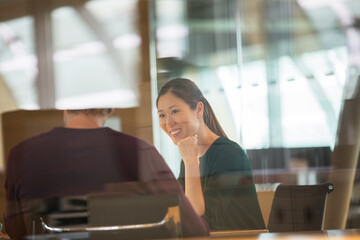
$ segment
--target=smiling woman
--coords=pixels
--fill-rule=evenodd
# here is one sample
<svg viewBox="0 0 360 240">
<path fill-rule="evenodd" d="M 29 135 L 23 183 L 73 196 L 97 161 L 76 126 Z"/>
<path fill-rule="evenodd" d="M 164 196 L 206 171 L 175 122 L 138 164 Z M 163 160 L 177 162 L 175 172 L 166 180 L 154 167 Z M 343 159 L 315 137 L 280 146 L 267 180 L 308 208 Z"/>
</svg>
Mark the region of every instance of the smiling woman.
<svg viewBox="0 0 360 240">
<path fill-rule="evenodd" d="M 160 90 L 157 101 L 158 114 L 161 128 L 172 140 L 179 150 L 182 160 L 179 180 L 185 189 L 185 193 L 197 213 L 205 218 L 212 230 L 245 229 L 261 229 L 265 228 L 258 202 L 251 169 L 249 162 L 244 150 L 236 143 L 227 138 L 209 104 L 197 86 L 191 80 L 180 78 L 168 81 Z"/>
<path fill-rule="evenodd" d="M 169 93 L 162 96 L 161 101 L 159 106 L 159 111 L 160 125 L 163 131 L 167 133 L 171 138 L 175 145 L 182 138 L 185 136 L 194 136 L 197 128 L 199 127 L 199 121 L 193 121 L 199 119 L 200 113 L 203 108 L 203 104 L 199 103 L 199 107 L 194 111 L 182 100 L 174 95 Z"/>
</svg>

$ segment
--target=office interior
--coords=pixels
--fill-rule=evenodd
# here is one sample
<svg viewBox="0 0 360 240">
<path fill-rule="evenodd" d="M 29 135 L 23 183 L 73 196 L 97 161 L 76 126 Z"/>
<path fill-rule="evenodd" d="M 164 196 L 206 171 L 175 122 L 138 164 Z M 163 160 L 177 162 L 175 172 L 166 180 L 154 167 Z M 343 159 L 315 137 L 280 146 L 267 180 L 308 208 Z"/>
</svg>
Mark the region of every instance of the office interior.
<svg viewBox="0 0 360 240">
<path fill-rule="evenodd" d="M 117 109 L 107 123 L 110 127 L 144 139 L 157 148 L 175 175 L 179 175 L 180 157 L 176 147 L 160 129 L 155 102 L 159 88 L 169 79 L 177 77 L 189 78 L 198 85 L 212 106 L 228 137 L 242 146 L 246 151 L 252 167 L 259 200 L 265 222 L 267 222 L 275 189 L 280 183 L 306 185 L 331 182 L 336 189 L 328 196 L 324 221 L 324 229 L 360 229 L 360 174 L 359 170 L 360 132 L 360 1 L 352 0 L 164 0 L 0 0 L 0 99 L 1 127 L 0 152 L 1 186 L 4 185 L 6 158 L 10 149 L 21 141 L 57 126 L 63 126 L 62 109 L 112 107 Z M 5 193 L 0 187 L 0 220 L 3 212 Z"/>
</svg>

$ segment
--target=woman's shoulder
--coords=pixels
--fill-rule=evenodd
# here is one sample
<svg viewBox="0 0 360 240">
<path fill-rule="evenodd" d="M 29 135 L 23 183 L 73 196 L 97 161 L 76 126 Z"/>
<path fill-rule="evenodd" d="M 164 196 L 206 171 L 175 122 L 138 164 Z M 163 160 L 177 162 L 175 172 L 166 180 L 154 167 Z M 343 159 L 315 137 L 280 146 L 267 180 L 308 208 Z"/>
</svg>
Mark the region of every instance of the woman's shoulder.
<svg viewBox="0 0 360 240">
<path fill-rule="evenodd" d="M 215 171 L 226 171 L 243 170 L 247 163 L 248 159 L 245 152 L 241 146 L 237 143 L 231 140 L 226 137 L 220 137 L 213 143 L 211 151 L 208 151 L 205 162 L 207 162 L 208 166 Z"/>
<path fill-rule="evenodd" d="M 239 144 L 232 140 L 226 137 L 219 137 L 213 144 L 214 148 L 218 151 L 217 152 L 224 154 L 245 154 L 245 152 L 244 150 Z"/>
</svg>

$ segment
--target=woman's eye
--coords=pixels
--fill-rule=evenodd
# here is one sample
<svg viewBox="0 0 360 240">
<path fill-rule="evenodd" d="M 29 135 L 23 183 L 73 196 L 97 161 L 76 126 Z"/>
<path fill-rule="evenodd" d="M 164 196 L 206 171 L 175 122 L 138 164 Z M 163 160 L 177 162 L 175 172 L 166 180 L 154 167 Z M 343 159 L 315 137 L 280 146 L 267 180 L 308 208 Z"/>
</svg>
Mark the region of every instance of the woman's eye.
<svg viewBox="0 0 360 240">
<path fill-rule="evenodd" d="M 163 114 L 159 114 L 159 118 L 162 118 L 166 116 Z"/>
<path fill-rule="evenodd" d="M 176 110 L 172 110 L 171 113 L 174 114 L 180 111 Z"/>
</svg>

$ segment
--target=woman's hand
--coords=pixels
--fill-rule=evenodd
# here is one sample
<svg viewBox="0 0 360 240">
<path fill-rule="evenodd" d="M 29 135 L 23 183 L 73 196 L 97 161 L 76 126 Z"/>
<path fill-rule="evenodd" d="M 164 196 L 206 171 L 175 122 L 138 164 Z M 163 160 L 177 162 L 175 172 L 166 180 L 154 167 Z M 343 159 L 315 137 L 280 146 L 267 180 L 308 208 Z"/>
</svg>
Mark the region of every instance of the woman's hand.
<svg viewBox="0 0 360 240">
<path fill-rule="evenodd" d="M 194 165 L 194 164 L 198 165 L 198 146 L 197 148 L 198 139 L 196 135 L 194 136 L 190 136 L 180 140 L 177 144 L 177 146 L 179 150 L 179 152 L 183 160 L 185 165 Z"/>
<path fill-rule="evenodd" d="M 198 140 L 197 136 L 190 136 L 180 140 L 177 144 L 180 154 L 184 162 L 185 168 L 185 194 L 188 198 L 197 214 L 201 216 L 205 213 L 205 204 L 201 186 L 200 178 L 199 163 L 198 148 L 197 143 L 198 145 Z"/>
</svg>

